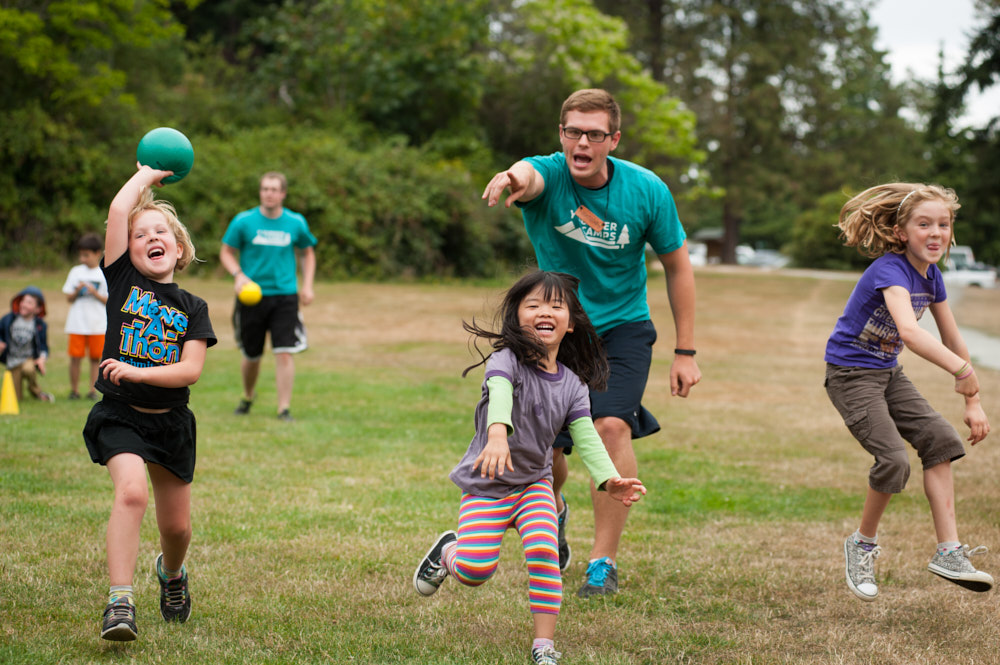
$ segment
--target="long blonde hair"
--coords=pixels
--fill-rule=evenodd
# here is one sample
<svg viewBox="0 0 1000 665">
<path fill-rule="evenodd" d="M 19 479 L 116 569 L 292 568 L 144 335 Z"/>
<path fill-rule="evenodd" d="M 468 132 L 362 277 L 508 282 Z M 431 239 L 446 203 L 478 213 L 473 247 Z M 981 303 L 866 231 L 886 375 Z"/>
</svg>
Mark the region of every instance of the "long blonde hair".
<svg viewBox="0 0 1000 665">
<path fill-rule="evenodd" d="M 173 205 L 167 201 L 156 199 L 153 190 L 147 187 L 143 189 L 135 205 L 128 215 L 128 231 L 130 238 L 134 220 L 142 213 L 149 210 L 155 210 L 163 214 L 169 227 L 174 234 L 178 244 L 182 246 L 183 250 L 177 261 L 175 269 L 181 271 L 192 262 L 197 260 L 195 249 L 189 233 L 184 224 L 180 221 Z"/>
<path fill-rule="evenodd" d="M 950 209 L 951 221 L 954 222 L 956 211 L 961 207 L 954 190 L 937 185 L 917 183 L 889 183 L 872 187 L 851 198 L 842 208 L 839 218 L 840 237 L 846 246 L 856 247 L 861 254 L 873 258 L 889 253 L 905 253 L 906 245 L 897 235 L 895 228 L 905 226 L 915 207 L 924 201 L 939 200 Z M 954 230 L 951 244 L 955 243 Z"/>
</svg>

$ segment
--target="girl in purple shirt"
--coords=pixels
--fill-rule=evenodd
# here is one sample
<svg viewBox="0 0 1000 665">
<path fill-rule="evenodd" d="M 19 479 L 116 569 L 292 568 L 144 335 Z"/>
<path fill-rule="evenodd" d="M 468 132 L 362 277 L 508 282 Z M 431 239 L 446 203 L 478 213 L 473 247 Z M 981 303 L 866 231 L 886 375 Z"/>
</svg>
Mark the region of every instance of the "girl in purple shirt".
<svg viewBox="0 0 1000 665">
<path fill-rule="evenodd" d="M 938 546 L 927 568 L 932 573 L 974 591 L 985 592 L 993 587 L 993 577 L 971 565 L 970 556 L 985 553 L 986 547 L 971 548 L 960 542 L 957 529 L 951 463 L 965 455 L 962 439 L 953 426 L 934 410 L 907 379 L 897 361 L 903 347 L 954 375 L 956 391 L 966 399 L 964 422 L 970 429 L 969 444 L 975 445 L 989 434 L 989 423 L 980 403 L 978 378 L 970 362 L 970 355 L 947 301 L 944 283 L 936 263 L 946 256 L 952 243 L 955 212 L 960 206 L 953 190 L 933 185 L 894 183 L 869 188 L 846 203 L 841 212 L 839 224 L 845 243 L 876 259 L 862 275 L 830 337 L 826 349 L 826 390 L 856 440 L 874 457 L 860 525 L 844 542 L 846 582 L 853 593 L 864 601 L 874 601 L 878 594 L 873 565 L 880 552 L 877 527 L 892 495 L 903 490 L 910 472 L 906 441 L 916 449 L 923 468 L 924 490 L 929 502 Z M 917 324 L 918 319 L 929 310 L 937 325 L 940 341 Z"/>
<path fill-rule="evenodd" d="M 628 507 L 647 492 L 637 478 L 620 478 L 590 418 L 588 386 L 601 390 L 609 372 L 599 338 L 577 299 L 577 278 L 557 272 L 535 272 L 520 279 L 508 292 L 497 318 L 498 333 L 469 323 L 464 326 L 473 335 L 490 341 L 494 352 L 465 371 L 486 363 L 482 394 L 475 416 L 476 433 L 465 455 L 449 476 L 462 491 L 457 531 L 442 532 L 418 566 L 412 579 L 416 591 L 425 597 L 434 594 L 449 574 L 468 586 L 482 585 L 497 569 L 503 535 L 509 527 L 516 529 L 521 537 L 528 566 L 530 608 L 534 622 L 533 662 L 540 665 L 555 665 L 560 655 L 554 648 L 554 631 L 563 593 L 558 558 L 555 501 L 552 488 L 552 445 L 558 432 L 567 426 L 596 486 Z"/>
</svg>

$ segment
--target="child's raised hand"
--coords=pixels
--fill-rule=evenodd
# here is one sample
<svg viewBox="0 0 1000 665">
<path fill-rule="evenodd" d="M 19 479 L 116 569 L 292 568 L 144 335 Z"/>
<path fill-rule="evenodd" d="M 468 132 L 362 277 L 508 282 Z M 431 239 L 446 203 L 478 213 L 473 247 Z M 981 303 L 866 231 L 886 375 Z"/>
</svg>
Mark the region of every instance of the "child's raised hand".
<svg viewBox="0 0 1000 665">
<path fill-rule="evenodd" d="M 640 480 L 636 478 L 622 478 L 618 477 L 607 480 L 604 487 L 606 492 L 613 498 L 620 501 L 627 507 L 640 500 L 646 493 L 646 489 L 642 484 Z"/>
<path fill-rule="evenodd" d="M 147 165 L 143 165 L 138 162 L 136 162 L 138 174 L 142 174 L 147 185 L 163 186 L 162 179 L 174 175 L 174 171 L 153 169 L 153 168 Z"/>
<path fill-rule="evenodd" d="M 494 423 L 489 427 L 487 444 L 475 460 L 473 466 L 473 471 L 481 466 L 481 477 L 485 478 L 488 474 L 491 480 L 498 476 L 502 476 L 505 469 L 514 471 L 507 441 L 506 425 L 499 423 Z"/>
<path fill-rule="evenodd" d="M 970 435 L 968 439 L 970 445 L 974 445 L 981 441 L 987 436 L 990 431 L 988 419 L 981 406 L 979 399 L 967 400 L 963 421 L 970 429 Z"/>
</svg>

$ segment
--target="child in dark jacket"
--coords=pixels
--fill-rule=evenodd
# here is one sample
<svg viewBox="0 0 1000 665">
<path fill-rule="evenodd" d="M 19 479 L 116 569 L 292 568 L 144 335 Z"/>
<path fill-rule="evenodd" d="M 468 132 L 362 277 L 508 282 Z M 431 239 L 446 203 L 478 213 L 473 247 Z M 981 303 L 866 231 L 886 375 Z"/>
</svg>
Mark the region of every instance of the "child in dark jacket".
<svg viewBox="0 0 1000 665">
<path fill-rule="evenodd" d="M 36 374 L 45 375 L 48 352 L 47 325 L 44 320 L 45 312 L 45 299 L 41 290 L 33 286 L 28 286 L 16 295 L 11 302 L 11 311 L 0 320 L 0 360 L 11 373 L 18 402 L 22 399 L 23 383 L 27 383 L 29 391 L 35 399 L 50 402 L 54 401 L 54 397 L 39 387 Z"/>
</svg>

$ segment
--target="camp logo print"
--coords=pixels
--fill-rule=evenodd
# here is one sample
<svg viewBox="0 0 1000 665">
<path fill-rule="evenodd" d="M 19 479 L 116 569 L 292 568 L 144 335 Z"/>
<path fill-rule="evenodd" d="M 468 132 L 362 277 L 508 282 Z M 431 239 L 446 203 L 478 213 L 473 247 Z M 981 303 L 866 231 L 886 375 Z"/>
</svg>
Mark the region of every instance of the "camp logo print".
<svg viewBox="0 0 1000 665">
<path fill-rule="evenodd" d="M 139 367 L 177 363 L 180 359 L 181 345 L 177 342 L 186 332 L 188 325 L 188 316 L 175 308 L 162 305 L 154 296 L 154 292 L 141 290 L 138 286 L 133 286 L 121 312 L 135 317 L 131 323 L 123 323 L 120 347 L 121 361 Z"/>
<path fill-rule="evenodd" d="M 580 205 L 577 209 L 570 212 L 570 219 L 565 224 L 555 226 L 555 230 L 570 239 L 593 246 L 614 249 L 621 249 L 630 244 L 630 237 L 627 224 L 619 224 L 615 222 L 606 222 L 598 217 L 584 206 Z"/>
</svg>

